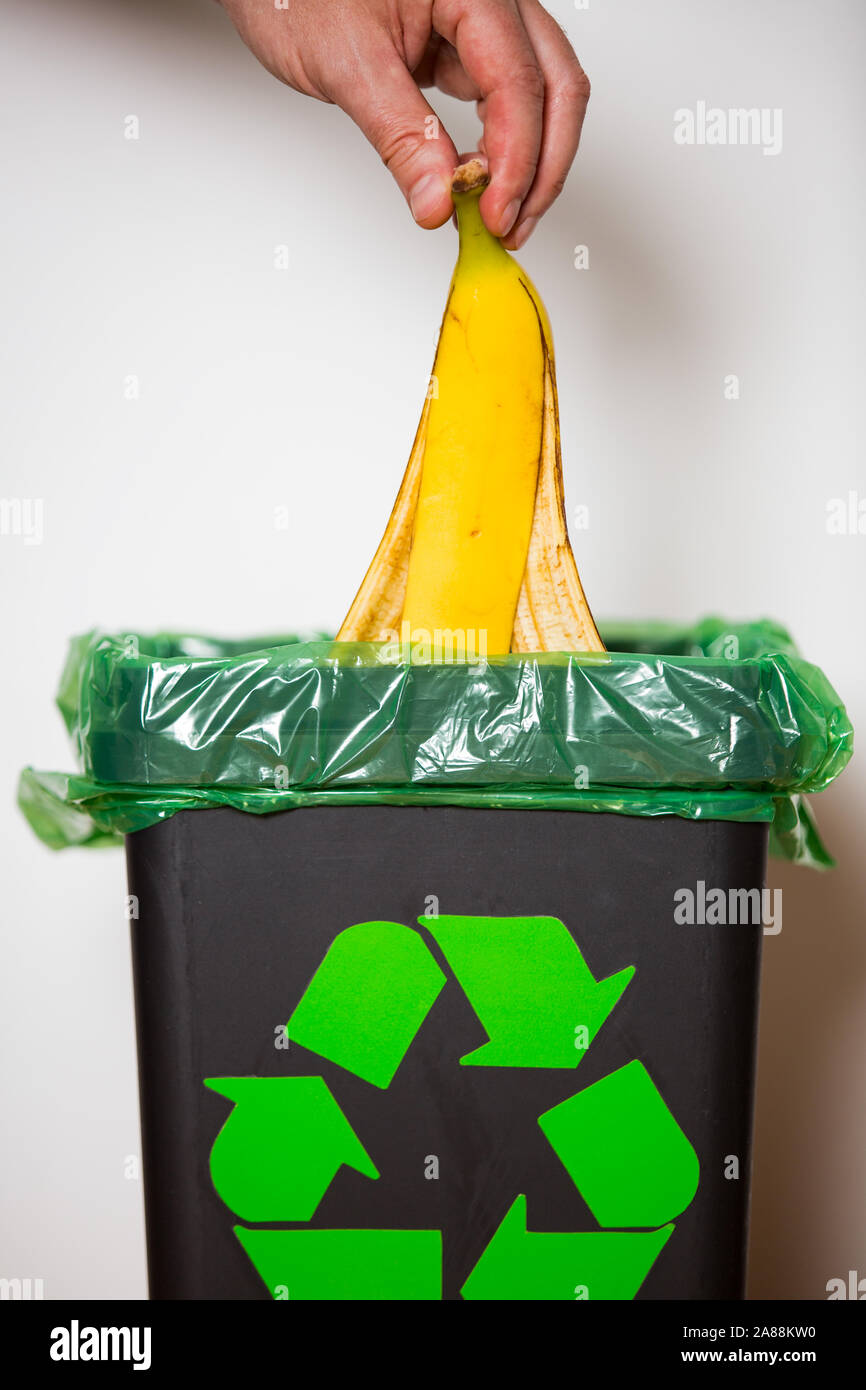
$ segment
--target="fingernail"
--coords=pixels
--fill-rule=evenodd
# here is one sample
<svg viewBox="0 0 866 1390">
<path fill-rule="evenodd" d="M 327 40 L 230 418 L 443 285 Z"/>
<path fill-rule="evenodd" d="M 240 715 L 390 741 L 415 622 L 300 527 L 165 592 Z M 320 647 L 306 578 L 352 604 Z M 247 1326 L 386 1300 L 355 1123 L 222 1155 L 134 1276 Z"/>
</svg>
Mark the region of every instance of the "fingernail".
<svg viewBox="0 0 866 1390">
<path fill-rule="evenodd" d="M 530 216 L 524 220 L 514 234 L 514 249 L 518 250 L 526 243 L 538 224 L 539 218 L 535 216 Z"/>
<path fill-rule="evenodd" d="M 441 207 L 443 191 L 443 181 L 435 175 L 426 175 L 419 180 L 410 191 L 409 200 L 410 208 L 413 218 L 419 223 L 437 214 Z"/>
<path fill-rule="evenodd" d="M 502 237 L 506 236 L 511 229 L 516 219 L 520 209 L 521 201 L 519 198 L 515 198 L 506 207 L 499 220 L 499 230 L 498 235 Z"/>
</svg>

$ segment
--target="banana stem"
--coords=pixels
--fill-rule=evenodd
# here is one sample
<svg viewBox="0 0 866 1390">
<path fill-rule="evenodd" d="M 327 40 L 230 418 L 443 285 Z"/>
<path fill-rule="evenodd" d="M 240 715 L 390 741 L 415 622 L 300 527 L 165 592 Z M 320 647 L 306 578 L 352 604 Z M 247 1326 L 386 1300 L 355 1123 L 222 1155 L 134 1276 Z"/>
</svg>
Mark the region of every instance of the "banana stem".
<svg viewBox="0 0 866 1390">
<path fill-rule="evenodd" d="M 458 167 L 452 179 L 452 191 L 457 217 L 460 259 L 464 262 L 470 257 L 486 259 L 488 266 L 510 257 L 499 241 L 489 230 L 483 220 L 480 209 L 480 197 L 490 181 L 490 176 L 479 159 L 473 159 Z"/>
<path fill-rule="evenodd" d="M 452 194 L 456 197 L 460 195 L 476 191 L 480 192 L 490 183 L 490 175 L 480 160 L 474 157 L 456 168 L 452 177 Z"/>
</svg>

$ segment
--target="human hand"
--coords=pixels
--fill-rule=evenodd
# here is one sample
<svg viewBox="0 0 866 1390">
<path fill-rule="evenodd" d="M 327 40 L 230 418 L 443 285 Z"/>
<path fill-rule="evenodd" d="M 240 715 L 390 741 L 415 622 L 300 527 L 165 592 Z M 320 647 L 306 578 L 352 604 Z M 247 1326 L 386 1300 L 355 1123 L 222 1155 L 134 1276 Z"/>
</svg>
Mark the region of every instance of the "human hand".
<svg viewBox="0 0 866 1390">
<path fill-rule="evenodd" d="M 478 148 L 488 161 L 492 181 L 481 198 L 481 211 L 488 228 L 512 250 L 521 246 L 562 189 L 577 149 L 591 85 L 558 24 L 536 0 L 325 0 L 289 0 L 279 9 L 275 0 L 220 0 L 245 42 L 269 71 L 296 91 L 339 106 L 357 123 L 393 174 L 418 224 L 428 229 L 443 225 L 453 210 L 449 183 L 459 154 L 419 89 L 432 86 L 460 99 L 477 101 L 484 134 Z"/>
</svg>

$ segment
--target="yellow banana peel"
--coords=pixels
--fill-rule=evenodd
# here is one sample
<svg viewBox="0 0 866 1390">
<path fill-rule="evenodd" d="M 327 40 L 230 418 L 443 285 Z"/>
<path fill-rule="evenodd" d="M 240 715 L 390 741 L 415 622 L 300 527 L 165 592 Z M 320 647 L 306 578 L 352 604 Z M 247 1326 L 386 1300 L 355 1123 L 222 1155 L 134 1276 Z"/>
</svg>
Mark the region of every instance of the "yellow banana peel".
<svg viewBox="0 0 866 1390">
<path fill-rule="evenodd" d="M 604 651 L 580 583 L 565 520 L 555 372 L 550 324 L 540 298 L 526 273 L 483 224 L 478 201 L 488 178 L 479 160 L 471 160 L 456 171 L 453 186 L 460 242 L 428 393 L 406 472 L 382 541 L 337 636 L 341 641 L 403 641 L 435 660 L 438 649 L 486 655 L 515 651 Z"/>
</svg>

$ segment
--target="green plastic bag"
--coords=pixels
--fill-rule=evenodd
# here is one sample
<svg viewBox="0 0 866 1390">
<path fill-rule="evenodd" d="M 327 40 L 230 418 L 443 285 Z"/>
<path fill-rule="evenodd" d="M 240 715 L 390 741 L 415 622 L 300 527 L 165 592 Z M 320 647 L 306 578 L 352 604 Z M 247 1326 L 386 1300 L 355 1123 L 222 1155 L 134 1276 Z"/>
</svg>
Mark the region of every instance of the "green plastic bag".
<svg viewBox="0 0 866 1390">
<path fill-rule="evenodd" d="M 167 634 L 157 636 L 88 634 L 72 642 L 57 699 L 77 752 L 78 774 L 23 772 L 18 802 L 37 834 L 51 847 L 109 843 L 184 809 L 223 805 L 258 814 L 319 804 L 437 804 L 610 812 L 772 822 L 772 848 L 786 858 L 816 865 L 830 864 L 801 796 L 827 787 L 852 755 L 853 730 L 838 696 L 821 671 L 801 658 L 786 631 L 766 622 L 738 625 L 710 617 L 691 629 L 649 624 L 603 624 L 608 654 L 519 654 L 469 662 L 411 664 L 385 646 L 283 637 L 240 642 Z"/>
</svg>

